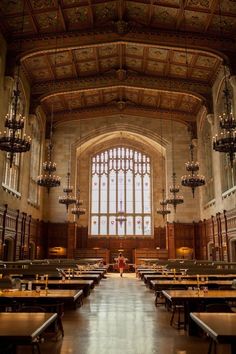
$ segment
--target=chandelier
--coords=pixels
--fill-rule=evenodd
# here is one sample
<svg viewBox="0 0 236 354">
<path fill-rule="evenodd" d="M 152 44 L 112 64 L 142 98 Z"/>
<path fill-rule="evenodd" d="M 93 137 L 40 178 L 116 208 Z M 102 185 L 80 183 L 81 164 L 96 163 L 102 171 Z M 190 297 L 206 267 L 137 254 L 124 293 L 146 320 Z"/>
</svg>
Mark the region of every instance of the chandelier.
<svg viewBox="0 0 236 354">
<path fill-rule="evenodd" d="M 83 200 L 79 200 L 80 190 L 78 190 L 78 198 L 75 204 L 75 208 L 71 209 L 71 212 L 72 214 L 77 216 L 78 219 L 80 216 L 85 214 L 86 213 L 86 209 L 81 207 L 83 204 Z"/>
<path fill-rule="evenodd" d="M 157 214 L 159 214 L 163 216 L 163 220 L 165 216 L 171 213 L 171 211 L 167 209 L 167 206 L 168 202 L 164 197 L 165 191 L 166 190 L 162 189 L 162 200 L 160 202 L 161 208 L 156 210 Z"/>
<path fill-rule="evenodd" d="M 52 104 L 51 117 L 50 136 L 50 140 L 48 146 L 48 152 L 47 159 L 48 160 L 43 163 L 43 170 L 45 173 L 37 177 L 37 183 L 39 186 L 47 188 L 48 193 L 49 193 L 51 188 L 60 186 L 60 179 L 57 175 L 53 174 L 56 170 L 56 163 L 52 161 L 52 151 L 53 147 L 52 140 L 52 134 L 53 114 L 53 106 Z"/>
<path fill-rule="evenodd" d="M 166 215 L 170 214 L 170 210 L 167 209 L 167 204 L 168 204 L 166 199 L 165 198 L 164 180 L 164 177 L 162 177 L 162 199 L 160 202 L 161 208 L 156 210 L 157 214 L 158 214 L 162 215 L 163 219 L 164 219 Z M 160 126 L 161 142 L 161 147 L 163 151 L 162 152 L 161 159 L 162 157 L 162 171 L 164 175 L 165 167 L 164 149 L 163 144 L 163 122 L 161 118 Z"/>
<path fill-rule="evenodd" d="M 175 212 L 176 210 L 177 205 L 182 204 L 183 204 L 184 201 L 183 196 L 179 196 L 178 194 L 180 190 L 178 185 L 176 185 L 176 173 L 174 172 L 173 171 L 172 178 L 173 183 L 169 190 L 172 195 L 173 196 L 169 196 L 169 198 L 167 200 L 167 204 L 169 204 L 173 205 Z"/>
<path fill-rule="evenodd" d="M 20 110 L 21 110 L 19 85 L 20 81 L 20 59 L 17 68 L 16 83 L 16 87 L 13 93 L 11 100 L 11 107 L 10 112 L 6 115 L 4 127 L 7 129 L 0 133 L 0 150 L 7 152 L 7 158 L 9 159 L 10 167 L 11 169 L 15 155 L 15 154 L 19 153 L 23 153 L 29 151 L 31 146 L 31 138 L 24 133 L 24 125 L 25 117 L 22 117 Z M 24 29 L 24 3 L 23 6 L 22 20 L 21 31 L 23 35 Z M 21 41 L 19 41 L 19 53 L 21 50 Z"/>
<path fill-rule="evenodd" d="M 45 172 L 45 174 L 38 177 L 37 180 L 37 184 L 40 186 L 47 188 L 49 194 L 51 188 L 60 186 L 60 178 L 54 174 L 53 174 L 56 170 L 56 163 L 52 161 L 52 151 L 53 147 L 52 140 L 53 129 L 54 107 L 54 100 L 52 100 L 51 111 L 50 133 L 50 136 L 48 148 L 48 152 L 47 161 L 43 163 L 43 169 Z M 57 47 L 57 35 L 56 38 L 54 57 L 54 67 L 56 67 Z M 59 16 L 57 10 L 56 19 L 56 32 L 57 34 L 58 24 L 58 20 Z M 54 82 L 54 86 L 55 86 L 56 78 L 55 78 Z"/>
<path fill-rule="evenodd" d="M 191 160 L 186 163 L 185 162 L 186 170 L 191 173 L 190 174 L 182 176 L 181 179 L 181 184 L 186 187 L 190 187 L 192 190 L 192 194 L 194 198 L 195 188 L 205 185 L 205 177 L 202 175 L 198 175 L 199 165 L 199 163 L 193 159 L 193 154 L 194 146 L 192 142 L 191 143 L 189 146 L 191 159 Z"/>
<path fill-rule="evenodd" d="M 219 116 L 221 133 L 220 131 L 219 137 L 217 134 L 213 137 L 213 148 L 214 150 L 222 153 L 226 153 L 229 158 L 231 168 L 233 168 L 233 163 L 235 158 L 236 148 L 236 121 L 233 115 L 232 110 L 232 97 L 229 91 L 225 66 L 224 67 L 224 76 L 225 88 L 223 91 L 224 110 L 223 114 Z"/>
<path fill-rule="evenodd" d="M 121 224 L 127 220 L 127 219 L 125 215 L 125 211 L 124 213 L 122 206 L 122 201 L 120 201 L 120 210 L 119 210 L 115 219 L 115 221 L 120 223 L 120 225 L 123 225 Z"/>
<path fill-rule="evenodd" d="M 76 198 L 70 194 L 73 192 L 73 188 L 70 184 L 70 173 L 68 169 L 67 176 L 67 183 L 66 187 L 63 188 L 63 192 L 66 194 L 63 196 L 59 196 L 59 200 L 58 200 L 60 204 L 64 204 L 66 207 L 67 213 L 69 205 L 77 203 L 76 202 Z"/>
<path fill-rule="evenodd" d="M 51 188 L 60 186 L 60 178 L 54 174 L 53 174 L 56 170 L 56 165 L 53 161 L 52 163 L 52 157 L 51 159 L 53 144 L 52 146 L 51 138 L 48 147 L 48 152 L 47 161 L 43 163 L 43 170 L 45 173 L 37 177 L 37 183 L 39 186 L 47 188 L 49 194 Z"/>
</svg>

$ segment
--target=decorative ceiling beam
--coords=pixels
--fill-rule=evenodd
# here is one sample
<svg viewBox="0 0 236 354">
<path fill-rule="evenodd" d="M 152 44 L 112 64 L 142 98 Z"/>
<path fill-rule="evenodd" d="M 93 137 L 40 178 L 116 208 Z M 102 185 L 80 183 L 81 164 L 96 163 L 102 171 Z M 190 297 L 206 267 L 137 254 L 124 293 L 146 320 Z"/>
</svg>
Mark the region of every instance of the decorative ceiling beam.
<svg viewBox="0 0 236 354">
<path fill-rule="evenodd" d="M 166 110 L 156 109 L 152 109 L 148 107 L 133 106 L 128 104 L 123 106 L 122 110 L 118 108 L 119 106 L 113 104 L 99 107 L 93 107 L 85 109 L 81 109 L 77 110 L 54 113 L 54 127 L 61 123 L 72 121 L 91 119 L 96 119 L 100 117 L 104 117 L 114 115 L 119 115 L 136 116 L 149 118 L 155 119 L 174 120 L 186 125 L 195 124 L 196 116 L 182 112 L 174 111 L 171 112 Z"/>
<path fill-rule="evenodd" d="M 66 80 L 65 79 L 61 80 L 39 83 L 32 85 L 31 92 L 33 97 L 38 97 L 39 101 L 45 100 L 49 97 L 72 92 L 79 92 L 105 88 L 126 87 L 141 89 L 147 89 L 157 91 L 175 92 L 180 93 L 185 93 L 195 97 L 204 102 L 206 100 L 211 96 L 211 89 L 210 85 L 190 80 L 177 79 L 161 77 L 146 76 L 133 72 L 126 72 L 127 74 L 120 80 L 115 70 L 113 73 L 109 74 L 88 77 L 76 79 Z"/>
<path fill-rule="evenodd" d="M 132 43 L 157 47 L 178 48 L 204 51 L 205 53 L 214 54 L 222 58 L 225 58 L 222 48 L 222 43 L 224 43 L 224 51 L 236 52 L 235 38 L 229 37 L 224 37 L 209 35 L 205 33 L 192 33 L 163 30 L 157 30 L 139 27 L 140 28 L 130 28 L 127 33 L 120 34 L 115 31 L 113 27 L 104 28 L 101 30 L 79 31 L 58 33 L 56 36 L 55 33 L 42 35 L 38 35 L 21 38 L 21 59 L 40 53 L 54 51 L 55 49 L 55 38 L 57 38 L 57 48 L 63 50 L 67 49 L 88 47 L 114 43 Z M 8 49 L 10 53 L 19 53 L 19 38 L 8 42 Z"/>
</svg>

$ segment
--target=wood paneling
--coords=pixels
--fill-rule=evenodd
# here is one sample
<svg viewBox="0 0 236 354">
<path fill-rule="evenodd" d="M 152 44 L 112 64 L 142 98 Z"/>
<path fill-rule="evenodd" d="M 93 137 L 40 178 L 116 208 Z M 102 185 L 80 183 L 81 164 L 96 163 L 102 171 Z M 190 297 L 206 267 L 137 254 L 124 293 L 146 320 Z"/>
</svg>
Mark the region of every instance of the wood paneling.
<svg viewBox="0 0 236 354">
<path fill-rule="evenodd" d="M 153 238 L 147 237 L 114 238 L 110 237 L 88 237 L 88 227 L 77 227 L 75 223 L 53 223 L 45 222 L 33 219 L 25 213 L 18 210 L 9 209 L 7 205 L 0 205 L 0 259 L 9 260 L 15 260 L 31 258 L 32 259 L 36 258 L 40 259 L 49 257 L 48 248 L 63 247 L 66 251 L 66 258 L 73 258 L 75 249 L 107 249 L 110 253 L 110 262 L 114 262 L 114 255 L 115 257 L 121 248 L 124 254 L 129 260 L 130 264 L 135 262 L 133 254 L 136 249 L 156 250 L 157 247 L 164 251 L 168 248 L 168 255 L 165 253 L 168 258 L 176 258 L 180 247 L 193 249 L 192 257 L 198 259 L 207 259 L 228 261 L 231 255 L 230 250 L 231 240 L 235 239 L 236 221 L 236 209 L 219 213 L 207 220 L 200 221 L 197 223 L 167 223 L 166 228 L 155 228 Z M 166 239 L 168 246 L 166 248 Z"/>
</svg>

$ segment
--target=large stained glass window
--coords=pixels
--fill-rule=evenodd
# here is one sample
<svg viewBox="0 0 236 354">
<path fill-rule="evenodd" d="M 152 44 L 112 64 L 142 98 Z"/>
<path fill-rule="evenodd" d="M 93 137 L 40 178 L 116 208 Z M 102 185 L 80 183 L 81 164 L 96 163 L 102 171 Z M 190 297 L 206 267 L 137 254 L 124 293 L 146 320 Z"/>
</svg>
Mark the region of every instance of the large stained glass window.
<svg viewBox="0 0 236 354">
<path fill-rule="evenodd" d="M 152 234 L 151 201 L 151 174 L 150 157 L 140 152 L 130 148 L 121 146 L 108 149 L 92 157 L 91 203 L 91 217 L 90 234 L 96 236 L 104 236 L 108 235 L 113 236 L 143 236 Z"/>
</svg>

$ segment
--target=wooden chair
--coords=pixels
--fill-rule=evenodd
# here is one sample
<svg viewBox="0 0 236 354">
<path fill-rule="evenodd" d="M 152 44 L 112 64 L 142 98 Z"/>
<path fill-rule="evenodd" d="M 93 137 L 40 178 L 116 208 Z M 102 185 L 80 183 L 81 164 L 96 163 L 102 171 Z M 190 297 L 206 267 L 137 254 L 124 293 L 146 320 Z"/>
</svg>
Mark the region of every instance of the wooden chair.
<svg viewBox="0 0 236 354">
<path fill-rule="evenodd" d="M 173 326 L 173 325 L 179 329 L 183 328 L 186 329 L 186 324 L 184 318 L 182 321 L 181 318 L 183 315 L 184 311 L 184 305 L 180 303 L 178 304 L 172 304 L 172 308 L 171 309 L 172 313 L 170 321 L 170 325 Z M 178 321 L 174 322 L 175 316 L 177 313 L 177 320 Z M 181 315 L 182 313 L 182 316 Z"/>
</svg>

